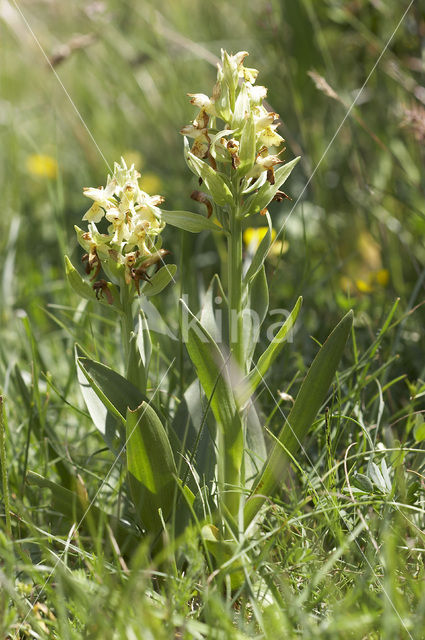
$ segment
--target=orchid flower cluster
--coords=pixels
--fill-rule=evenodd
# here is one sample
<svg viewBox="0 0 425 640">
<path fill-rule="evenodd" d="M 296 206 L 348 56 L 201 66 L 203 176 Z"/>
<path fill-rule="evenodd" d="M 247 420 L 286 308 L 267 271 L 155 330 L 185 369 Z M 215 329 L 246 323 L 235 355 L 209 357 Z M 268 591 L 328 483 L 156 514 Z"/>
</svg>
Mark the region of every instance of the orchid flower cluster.
<svg viewBox="0 0 425 640">
<path fill-rule="evenodd" d="M 123 265 L 126 284 L 130 284 L 133 279 L 137 290 L 139 290 L 138 280 L 147 278 L 146 268 L 161 259 L 167 252 L 161 248 L 160 234 L 165 226 L 159 206 L 165 199 L 159 195 L 150 196 L 139 187 L 140 174 L 132 164 L 129 169 L 122 157 L 121 164 L 114 163 L 113 176 L 108 175 L 106 186 L 97 188 L 87 187 L 82 193 L 94 202 L 82 218 L 88 222 L 88 232 L 75 227 L 79 243 L 87 253 L 83 257 L 87 274 L 94 272 L 92 280 L 96 278 L 102 266 L 109 277 L 115 281 Z M 105 219 L 109 223 L 106 234 L 99 231 L 97 225 Z"/>
<path fill-rule="evenodd" d="M 261 178 L 257 188 L 267 180 L 274 185 L 274 167 L 283 162 L 275 151 L 284 141 L 277 131 L 279 114 L 267 110 L 263 103 L 267 93 L 266 87 L 254 85 L 259 71 L 244 67 L 244 61 L 248 53 L 244 51 L 231 55 L 222 50 L 221 62 L 218 66 L 217 81 L 213 89 L 211 98 L 201 93 L 189 94 L 192 104 L 200 109 L 194 121 L 181 130 L 182 134 L 194 140 L 190 152 L 199 159 L 208 159 L 213 168 L 217 169 L 217 163 L 229 164 L 243 177 L 257 179 Z M 218 119 L 224 122 L 224 127 L 217 124 Z"/>
</svg>

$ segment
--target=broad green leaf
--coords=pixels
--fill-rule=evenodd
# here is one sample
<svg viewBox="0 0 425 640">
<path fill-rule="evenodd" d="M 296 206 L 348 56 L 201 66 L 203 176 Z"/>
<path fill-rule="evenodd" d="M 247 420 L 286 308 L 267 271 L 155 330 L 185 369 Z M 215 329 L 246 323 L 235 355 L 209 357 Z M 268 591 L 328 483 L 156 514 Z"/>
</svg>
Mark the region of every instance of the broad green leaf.
<svg viewBox="0 0 425 640">
<path fill-rule="evenodd" d="M 145 283 L 143 290 L 143 294 L 148 297 L 150 297 L 159 293 L 168 285 L 171 280 L 174 280 L 174 276 L 177 270 L 177 266 L 173 264 L 167 264 L 162 267 L 153 275 L 149 281 Z"/>
<path fill-rule="evenodd" d="M 284 183 L 290 175 L 293 169 L 300 159 L 300 157 L 296 157 L 296 158 L 280 167 L 275 172 L 275 182 L 273 186 L 269 182 L 265 182 L 263 186 L 259 189 L 257 193 L 253 195 L 246 201 L 245 208 L 245 215 L 252 215 L 257 213 L 267 207 L 276 194 L 279 189 Z"/>
<path fill-rule="evenodd" d="M 170 515 L 175 495 L 177 471 L 171 446 L 165 430 L 159 418 L 153 408 L 147 402 L 143 402 L 135 411 L 128 409 L 126 418 L 127 467 L 131 492 L 138 516 L 143 526 L 149 533 L 157 534 L 161 528 L 160 510 L 165 521 Z"/>
<path fill-rule="evenodd" d="M 205 230 L 216 231 L 223 231 L 222 227 L 200 214 L 184 211 L 166 211 L 162 210 L 162 219 L 168 224 L 192 233 L 198 233 Z"/>
<path fill-rule="evenodd" d="M 224 504 L 233 515 L 237 513 L 239 500 L 238 491 L 228 491 L 229 486 L 240 486 L 241 482 L 240 474 L 243 456 L 243 436 L 241 419 L 233 395 L 231 381 L 228 374 L 227 365 L 216 343 L 199 321 L 186 306 L 185 312 L 192 316 L 192 322 L 189 327 L 186 346 L 191 359 L 217 422 L 220 445 L 220 453 L 218 461 L 219 478 L 223 495 Z"/>
<path fill-rule="evenodd" d="M 29 471 L 27 475 L 27 482 L 31 485 L 35 485 L 41 488 L 46 488 L 50 490 L 52 495 L 52 507 L 72 522 L 76 522 L 80 525 L 88 525 L 90 530 L 96 535 L 101 529 L 102 525 L 109 524 L 113 532 L 121 551 L 125 552 L 128 547 L 133 548 L 140 540 L 140 536 L 127 525 L 115 516 L 106 513 L 90 502 L 84 487 L 77 477 L 73 477 L 75 490 L 71 491 L 45 478 L 37 473 Z"/>
<path fill-rule="evenodd" d="M 245 488 L 249 490 L 263 467 L 267 457 L 267 452 L 264 435 L 264 431 L 254 404 L 251 402 L 246 410 L 246 447 L 244 460 L 245 468 Z"/>
<path fill-rule="evenodd" d="M 244 563 L 248 564 L 247 556 L 240 554 L 239 546 L 234 540 L 225 540 L 221 537 L 219 529 L 215 526 L 211 524 L 207 524 L 202 527 L 201 534 L 203 542 L 209 552 L 213 557 L 219 570 L 223 564 L 224 566 L 222 570 L 226 575 L 230 577 L 231 588 L 236 591 L 245 581 Z"/>
<path fill-rule="evenodd" d="M 152 344 L 151 337 L 147 320 L 146 316 L 143 310 L 139 310 L 138 320 L 137 337 L 137 345 L 139 352 L 141 358 L 145 368 L 146 374 L 147 375 L 149 367 L 151 357 L 152 349 Z"/>
<path fill-rule="evenodd" d="M 299 449 L 325 399 L 343 353 L 346 342 L 352 326 L 354 312 L 350 311 L 335 328 L 321 348 L 313 361 L 297 395 L 295 402 L 272 450 L 260 477 L 256 483 L 255 487 L 245 506 L 245 525 L 248 526 L 266 499 L 274 494 L 284 478 L 288 468 L 289 458 L 287 452 L 293 456 Z"/>
<path fill-rule="evenodd" d="M 138 346 L 138 335 L 132 331 L 129 346 L 128 361 L 126 375 L 126 379 L 139 389 L 142 393 L 146 394 L 147 379 L 147 375 L 144 364 Z"/>
<path fill-rule="evenodd" d="M 203 299 L 200 320 L 201 323 L 218 345 L 226 340 L 225 330 L 227 330 L 224 320 L 227 310 L 227 304 L 226 299 L 219 276 L 215 274 L 212 279 Z"/>
<path fill-rule="evenodd" d="M 122 427 L 125 423 L 127 407 L 135 408 L 147 398 L 133 384 L 105 365 L 85 357 L 81 357 L 82 350 L 76 344 L 76 354 L 77 374 L 80 388 L 88 410 L 95 426 L 99 430 L 108 446 L 113 450 L 116 443 L 117 429 L 121 438 L 125 435 Z"/>
<path fill-rule="evenodd" d="M 114 304 L 110 304 L 107 297 L 101 291 L 98 296 L 98 297 L 90 284 L 85 280 L 82 277 L 75 268 L 67 256 L 65 256 L 65 261 L 66 275 L 68 282 L 77 294 L 88 300 L 97 301 L 111 308 L 120 309 L 119 294 L 116 287 L 108 281 L 107 286 Z"/>
<path fill-rule="evenodd" d="M 240 393 L 237 395 L 242 406 L 254 392 L 265 375 L 281 351 L 286 342 L 287 337 L 289 333 L 294 326 L 298 316 L 302 303 L 302 297 L 299 297 L 291 313 L 287 319 L 282 325 L 275 337 L 270 343 L 259 359 L 255 367 L 242 382 Z"/>
<path fill-rule="evenodd" d="M 387 487 L 381 471 L 377 465 L 372 460 L 368 466 L 368 474 L 370 478 L 377 488 L 383 493 L 387 493 Z M 391 490 L 391 485 L 390 488 Z"/>
<path fill-rule="evenodd" d="M 374 490 L 373 485 L 369 477 L 361 473 L 355 472 L 352 481 L 353 485 L 362 491 L 366 493 L 373 494 Z"/>
<path fill-rule="evenodd" d="M 417 415 L 416 418 L 414 429 L 413 434 L 414 432 L 415 441 L 418 442 L 422 442 L 425 438 L 425 423 L 423 418 L 421 415 Z"/>
<path fill-rule="evenodd" d="M 193 154 L 189 151 L 187 151 L 187 163 L 192 172 L 203 180 L 208 190 L 216 203 L 222 206 L 233 202 L 233 196 L 228 186 L 222 176 L 208 164 Z"/>
<path fill-rule="evenodd" d="M 245 368 L 244 374 L 248 372 L 259 336 L 260 332 L 261 326 L 267 314 L 269 301 L 268 285 L 264 267 L 263 265 L 252 280 L 248 288 L 248 300 L 243 312 L 242 320 L 243 326 L 243 349 Z"/>
<path fill-rule="evenodd" d="M 182 470 L 179 475 L 193 490 L 197 491 L 197 484 L 211 483 L 214 479 L 215 469 L 215 457 L 210 454 L 214 448 L 216 439 L 216 426 L 214 418 L 209 409 L 208 402 L 198 379 L 195 379 L 185 390 L 172 424 L 174 432 L 182 444 L 179 449 L 187 452 L 187 457 L 192 463 L 191 469 L 183 459 L 178 463 Z"/>
<path fill-rule="evenodd" d="M 248 285 L 258 272 L 263 265 L 268 253 L 270 247 L 272 235 L 272 228 L 270 216 L 267 211 L 266 217 L 268 225 L 268 229 L 265 235 L 262 239 L 258 247 L 244 278 L 244 284 Z"/>
</svg>

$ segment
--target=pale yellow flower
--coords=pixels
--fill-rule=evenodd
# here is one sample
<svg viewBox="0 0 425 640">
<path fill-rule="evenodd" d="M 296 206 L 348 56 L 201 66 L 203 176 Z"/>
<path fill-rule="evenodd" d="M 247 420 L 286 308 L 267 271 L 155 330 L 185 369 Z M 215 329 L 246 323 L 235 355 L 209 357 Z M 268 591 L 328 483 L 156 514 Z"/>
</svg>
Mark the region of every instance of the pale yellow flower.
<svg viewBox="0 0 425 640">
<path fill-rule="evenodd" d="M 105 211 L 114 206 L 114 202 L 112 198 L 115 192 L 117 186 L 115 180 L 110 180 L 106 187 L 94 188 L 88 187 L 83 189 L 83 195 L 95 201 L 93 204 L 83 217 L 83 220 L 98 223 L 103 218 Z"/>
<path fill-rule="evenodd" d="M 284 141 L 283 137 L 279 135 L 276 131 L 277 125 L 270 125 L 263 130 L 260 135 L 259 138 L 260 143 L 268 147 L 278 147 Z"/>
<path fill-rule="evenodd" d="M 210 98 L 206 95 L 201 93 L 193 94 L 188 93 L 187 95 L 191 98 L 190 103 L 205 111 L 209 115 L 216 115 L 216 113 L 213 99 Z"/>
<path fill-rule="evenodd" d="M 254 166 L 249 172 L 247 176 L 255 179 L 259 177 L 263 171 L 268 171 L 278 164 L 280 164 L 283 162 L 278 155 L 268 155 L 264 156 L 260 154 L 256 157 L 256 162 Z"/>
</svg>

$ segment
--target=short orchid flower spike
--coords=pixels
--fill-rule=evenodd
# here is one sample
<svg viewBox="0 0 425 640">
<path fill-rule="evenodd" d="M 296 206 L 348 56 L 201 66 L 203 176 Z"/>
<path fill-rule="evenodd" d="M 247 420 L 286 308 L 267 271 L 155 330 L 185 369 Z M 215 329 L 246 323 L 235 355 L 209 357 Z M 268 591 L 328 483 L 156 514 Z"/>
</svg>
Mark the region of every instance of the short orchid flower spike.
<svg viewBox="0 0 425 640">
<path fill-rule="evenodd" d="M 132 165 L 128 168 L 123 158 L 120 164 L 115 162 L 113 175 L 107 177 L 107 185 L 96 188 L 88 187 L 83 190 L 83 194 L 94 202 L 82 218 L 89 223 L 87 232 L 76 227 L 78 241 L 87 252 L 83 258 L 88 274 L 92 273 L 94 279 L 102 266 L 108 275 L 117 274 L 122 270 L 128 285 L 135 272 L 140 273 L 144 263 L 154 264 L 156 260 L 160 261 L 166 253 L 161 247 L 160 235 L 165 226 L 159 206 L 165 199 L 159 195 L 151 196 L 140 188 L 139 183 L 140 174 Z M 139 276 L 134 278 L 137 291 Z M 100 224 L 104 227 L 102 231 L 96 226 Z"/>
</svg>

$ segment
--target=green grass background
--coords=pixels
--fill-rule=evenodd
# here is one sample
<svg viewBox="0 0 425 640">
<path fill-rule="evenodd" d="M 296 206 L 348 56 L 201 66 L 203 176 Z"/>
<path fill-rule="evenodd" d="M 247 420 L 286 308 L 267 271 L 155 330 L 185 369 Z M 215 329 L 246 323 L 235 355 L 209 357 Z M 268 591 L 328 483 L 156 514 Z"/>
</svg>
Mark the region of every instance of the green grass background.
<svg viewBox="0 0 425 640">
<path fill-rule="evenodd" d="M 425 123 L 424 6 L 415 1 L 398 27 L 408 3 L 394 0 L 267 0 L 132 2 L 10 2 L 0 3 L 0 276 L 0 387 L 5 396 L 8 421 L 6 442 L 14 542 L 1 534 L 0 636 L 12 638 L 36 599 L 40 608 L 34 608 L 16 637 L 69 638 L 425 638 L 423 444 L 424 343 L 423 339 L 425 262 L 424 155 Z M 219 49 L 250 51 L 249 65 L 261 70 L 258 82 L 269 87 L 268 101 L 281 116 L 288 158 L 303 156 L 285 188 L 293 200 L 272 204 L 272 223 L 289 245 L 287 252 L 268 261 L 271 308 L 291 308 L 298 295 L 305 297 L 302 321 L 291 348 L 267 379 L 271 389 L 292 392 L 317 349 L 347 308 L 355 310 L 355 338 L 347 350 L 327 426 L 319 418 L 306 446 L 308 454 L 256 542 L 256 561 L 240 593 L 231 593 L 224 571 L 220 580 L 212 582 L 194 534 L 181 541 L 189 560 L 185 569 L 158 577 L 142 547 L 130 574 L 122 558 L 107 553 L 93 531 L 69 537 L 69 525 L 52 509 L 49 493 L 24 484 L 28 469 L 58 480 L 46 454 L 52 430 L 59 436 L 58 455 L 72 461 L 93 497 L 111 462 L 90 423 L 77 388 L 72 347 L 77 339 L 102 361 L 120 370 L 121 352 L 113 317 L 94 308 L 86 310 L 65 284 L 63 254 L 68 253 L 77 264 L 81 256 L 72 230 L 88 206 L 81 187 L 104 185 L 109 166 L 123 154 L 139 159 L 143 182 L 166 197 L 165 208 L 197 210 L 189 195 L 196 184 L 183 161 L 181 128 L 195 116 L 186 94 L 211 91 Z M 166 229 L 163 240 L 179 267 L 178 284 L 154 302 L 171 327 L 178 327 L 178 295 L 187 292 L 192 308 L 198 309 L 200 291 L 219 266 L 217 255 L 225 249 L 210 235 L 191 236 Z M 157 379 L 175 356 L 179 362 L 160 400 L 169 409 L 185 380 L 193 379 L 193 371 L 176 346 L 159 337 L 156 346 Z M 370 474 L 370 461 L 387 464 L 393 489 L 350 495 L 343 461 L 348 454 L 348 471 Z M 57 161 L 57 174 L 53 179 L 29 172 L 28 157 L 45 153 Z M 117 510 L 119 472 L 98 496 L 98 505 Z M 277 429 L 280 414 L 266 389 L 261 396 L 271 430 Z M 316 86 L 308 73 L 315 70 L 335 92 L 333 97 Z M 69 51 L 80 35 L 89 36 L 85 46 Z M 380 333 L 397 298 L 398 306 L 388 327 Z M 370 73 L 356 105 L 346 114 Z M 71 546 L 57 563 L 67 539 Z"/>
</svg>

